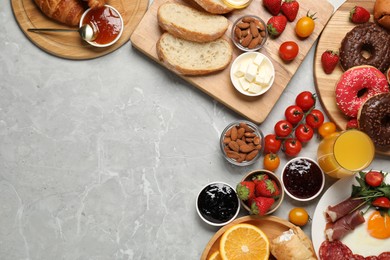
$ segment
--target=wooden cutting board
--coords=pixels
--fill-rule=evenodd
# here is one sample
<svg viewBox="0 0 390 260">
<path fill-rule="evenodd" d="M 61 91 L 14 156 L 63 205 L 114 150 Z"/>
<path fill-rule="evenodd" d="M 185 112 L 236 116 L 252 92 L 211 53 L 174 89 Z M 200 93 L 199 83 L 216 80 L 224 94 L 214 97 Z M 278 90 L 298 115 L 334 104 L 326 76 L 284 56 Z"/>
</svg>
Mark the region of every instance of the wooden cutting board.
<svg viewBox="0 0 390 260">
<path fill-rule="evenodd" d="M 145 13 L 149 4 L 148 0 L 108 0 L 107 4 L 111 5 L 119 11 L 124 21 L 124 30 L 120 39 L 112 46 L 104 48 L 100 48 L 94 47 L 81 40 L 77 32 L 65 33 L 40 34 L 26 31 L 29 28 L 71 28 L 52 20 L 43 14 L 33 0 L 11 0 L 12 8 L 15 17 L 20 27 L 27 37 L 36 45 L 43 50 L 51 54 L 62 58 L 78 60 L 96 58 L 105 55 L 114 51 L 120 47 L 129 40 L 131 34 Z"/>
<path fill-rule="evenodd" d="M 292 23 L 288 23 L 286 28 L 282 35 L 276 39 L 268 39 L 265 45 L 260 51 L 271 59 L 276 71 L 275 82 L 271 89 L 260 97 L 248 97 L 241 94 L 236 90 L 230 81 L 230 64 L 225 70 L 211 75 L 201 76 L 180 76 L 185 80 L 244 117 L 258 124 L 263 122 L 279 98 L 321 32 L 333 13 L 333 7 L 328 1 L 299 0 L 300 8 L 297 19 Z M 164 66 L 159 60 L 156 51 L 156 43 L 163 32 L 159 27 L 157 21 L 157 11 L 159 6 L 167 0 L 154 0 L 154 1 L 131 36 L 132 45 L 149 57 Z M 231 29 L 232 23 L 241 16 L 247 14 L 254 14 L 260 16 L 266 23 L 271 16 L 262 5 L 260 0 L 254 0 L 247 8 L 240 10 L 236 10 L 229 14 L 225 15 L 230 20 L 230 25 L 224 37 L 230 41 Z M 305 16 L 309 9 L 311 13 L 317 12 L 316 26 L 312 35 L 304 40 L 297 37 L 294 30 L 297 21 L 299 17 Z M 278 50 L 281 43 L 292 40 L 298 43 L 300 50 L 299 54 L 294 61 L 287 63 L 283 62 L 279 57 Z M 186 4 L 198 8 L 194 2 L 190 0 L 170 0 Z M 236 48 L 234 48 L 233 59 L 242 53 Z"/>
<path fill-rule="evenodd" d="M 328 50 L 339 50 L 342 39 L 346 36 L 344 35 L 357 25 L 349 22 L 349 11 L 356 5 L 363 6 L 372 14 L 375 0 L 349 0 L 342 4 L 334 14 L 323 31 L 318 43 L 315 54 L 314 69 L 314 75 L 316 88 L 321 104 L 331 121 L 335 123 L 340 130 L 345 130 L 348 119 L 337 107 L 335 99 L 335 84 L 339 79 L 343 72 L 343 71 L 340 65 L 330 74 L 324 74 L 321 63 L 321 56 L 324 51 Z M 390 151 L 377 151 L 378 154 L 390 155 Z M 371 15 L 370 21 L 374 21 L 372 15 Z"/>
</svg>

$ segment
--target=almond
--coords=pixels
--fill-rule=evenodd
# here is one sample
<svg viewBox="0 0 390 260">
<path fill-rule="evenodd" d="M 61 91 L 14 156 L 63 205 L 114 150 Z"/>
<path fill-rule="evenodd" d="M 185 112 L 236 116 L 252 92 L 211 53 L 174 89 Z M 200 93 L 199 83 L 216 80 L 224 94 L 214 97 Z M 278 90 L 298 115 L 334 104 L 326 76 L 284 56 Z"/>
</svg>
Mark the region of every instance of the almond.
<svg viewBox="0 0 390 260">
<path fill-rule="evenodd" d="M 252 40 L 252 36 L 249 32 L 248 35 L 246 35 L 244 39 L 241 41 L 241 45 L 244 47 L 247 47 L 250 43 Z"/>
<path fill-rule="evenodd" d="M 235 36 L 239 39 L 243 38 L 242 37 L 242 30 L 238 27 L 236 27 L 234 33 L 235 31 Z"/>
<path fill-rule="evenodd" d="M 240 150 L 240 146 L 236 143 L 238 142 L 232 141 L 228 143 L 229 148 L 234 151 L 237 152 Z"/>
<path fill-rule="evenodd" d="M 253 22 L 256 20 L 255 18 L 251 17 L 244 17 L 242 20 L 242 22 L 248 23 Z"/>
<path fill-rule="evenodd" d="M 260 137 L 257 136 L 253 138 L 253 142 L 255 145 L 259 145 L 261 140 L 260 141 Z"/>
<path fill-rule="evenodd" d="M 242 122 L 239 124 L 239 128 L 240 127 L 244 128 L 246 132 L 253 132 L 255 131 L 246 124 L 247 123 Z"/>
<path fill-rule="evenodd" d="M 247 144 L 246 142 L 240 139 L 237 139 L 236 141 L 239 146 Z"/>
<path fill-rule="evenodd" d="M 251 22 L 250 24 L 250 28 L 251 34 L 254 36 L 252 37 L 257 37 L 259 35 L 259 31 L 255 23 L 253 22 Z"/>
<path fill-rule="evenodd" d="M 241 29 L 246 29 L 250 27 L 250 24 L 246 22 L 241 22 L 236 25 L 236 26 Z"/>
<path fill-rule="evenodd" d="M 235 141 L 237 139 L 238 133 L 237 135 L 237 130 L 236 126 L 233 126 L 231 129 L 231 136 L 230 134 L 231 140 Z"/>
<path fill-rule="evenodd" d="M 245 153 L 238 153 L 239 157 L 237 160 L 237 162 L 243 162 L 246 158 L 247 154 Z"/>
<path fill-rule="evenodd" d="M 259 151 L 258 150 L 254 150 L 246 155 L 246 160 L 249 161 L 253 160 L 257 155 Z"/>
<path fill-rule="evenodd" d="M 244 153 L 248 153 L 256 149 L 255 148 L 253 145 L 244 144 L 246 145 L 239 146 L 239 150 Z"/>
<path fill-rule="evenodd" d="M 250 133 L 247 132 L 244 134 L 245 136 L 246 137 L 252 138 L 258 136 L 254 133 Z"/>
<path fill-rule="evenodd" d="M 238 129 L 237 136 L 237 138 L 240 139 L 243 137 L 245 133 L 245 129 L 241 127 Z"/>
<path fill-rule="evenodd" d="M 226 153 L 227 157 L 232 158 L 230 159 L 234 159 L 236 160 L 240 158 L 239 154 L 237 152 L 233 151 L 227 151 Z"/>
<path fill-rule="evenodd" d="M 223 140 L 223 144 L 227 144 L 232 140 L 230 139 L 232 138 L 228 137 L 225 136 Z"/>
<path fill-rule="evenodd" d="M 260 39 L 261 39 L 259 35 L 257 37 L 253 38 L 249 44 L 248 43 L 248 48 L 251 49 L 255 48 L 256 46 L 260 44 Z"/>
</svg>

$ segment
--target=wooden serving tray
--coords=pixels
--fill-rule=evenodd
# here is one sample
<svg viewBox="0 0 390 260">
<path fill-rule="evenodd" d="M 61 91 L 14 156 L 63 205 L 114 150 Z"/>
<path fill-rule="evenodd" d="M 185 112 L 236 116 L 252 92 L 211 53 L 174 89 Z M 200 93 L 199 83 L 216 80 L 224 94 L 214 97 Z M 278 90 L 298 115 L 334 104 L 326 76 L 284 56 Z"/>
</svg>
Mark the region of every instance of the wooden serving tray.
<svg viewBox="0 0 390 260">
<path fill-rule="evenodd" d="M 146 11 L 148 6 L 148 0 L 108 0 L 107 4 L 111 5 L 119 11 L 124 21 L 124 30 L 122 36 L 114 45 L 104 48 L 100 48 L 94 47 L 83 41 L 80 37 L 77 32 L 73 32 L 40 34 L 26 31 L 29 28 L 71 28 L 67 26 L 52 20 L 42 13 L 33 0 L 11 0 L 12 8 L 15 17 L 20 27 L 27 37 L 36 45 L 43 50 L 51 54 L 62 58 L 78 60 L 96 58 L 112 52 L 120 47 L 129 40 L 130 36 Z"/>
<path fill-rule="evenodd" d="M 314 69 L 314 75 L 316 90 L 323 108 L 330 119 L 332 121 L 336 124 L 339 129 L 344 130 L 346 129 L 346 125 L 349 119 L 339 110 L 336 104 L 335 91 L 335 85 L 343 73 L 343 70 L 339 64 L 331 74 L 325 74 L 322 68 L 321 61 L 321 56 L 324 51 L 329 50 L 333 50 L 338 51 L 341 45 L 341 41 L 345 37 L 346 33 L 353 29 L 357 25 L 349 21 L 349 13 L 352 8 L 357 5 L 364 7 L 372 14 L 375 0 L 349 0 L 342 4 L 334 14 L 323 31 L 320 38 L 315 52 Z M 376 151 L 379 154 L 390 156 L 390 151 Z M 372 15 L 371 15 L 370 21 L 374 21 Z"/>
<path fill-rule="evenodd" d="M 276 74 L 274 84 L 268 92 L 258 97 L 248 97 L 241 94 L 235 89 L 230 80 L 230 68 L 231 64 L 224 70 L 214 74 L 203 76 L 180 76 L 193 85 L 244 117 L 258 124 L 263 122 L 279 98 L 294 74 L 300 65 L 333 13 L 333 7 L 328 1 L 299 0 L 300 8 L 297 18 L 294 22 L 288 23 L 285 30 L 280 37 L 273 39 L 269 38 L 264 47 L 259 51 L 271 59 L 276 70 Z M 131 36 L 132 45 L 149 57 L 164 66 L 159 60 L 156 51 L 156 44 L 163 31 L 159 28 L 157 20 L 157 11 L 159 6 L 169 0 L 154 0 L 154 1 Z M 247 14 L 254 14 L 261 17 L 266 23 L 271 16 L 262 5 L 260 0 L 254 0 L 247 8 L 240 10 L 235 10 L 229 14 L 225 15 L 229 20 L 230 24 L 225 36 L 231 42 L 230 38 L 232 23 L 241 16 Z M 312 35 L 305 39 L 301 39 L 297 37 L 294 30 L 296 22 L 300 17 L 305 16 L 309 9 L 311 13 L 317 12 L 316 26 Z M 287 63 L 283 62 L 278 55 L 278 51 L 280 44 L 286 41 L 294 41 L 298 43 L 300 50 L 299 54 L 294 61 Z M 190 5 L 196 8 L 201 9 L 192 0 L 170 0 Z M 234 50 L 233 59 L 243 52 L 234 46 Z"/>
<path fill-rule="evenodd" d="M 271 240 L 277 237 L 282 233 L 289 230 L 291 228 L 296 227 L 291 223 L 278 217 L 272 216 L 262 217 L 250 216 L 246 216 L 237 219 L 225 226 L 218 230 L 214 236 L 210 240 L 204 250 L 201 256 L 201 260 L 206 260 L 213 253 L 218 250 L 219 250 L 219 246 L 220 240 L 224 232 L 229 228 L 234 225 L 241 223 L 245 223 L 254 225 L 260 228 L 267 236 L 269 240 Z"/>
</svg>

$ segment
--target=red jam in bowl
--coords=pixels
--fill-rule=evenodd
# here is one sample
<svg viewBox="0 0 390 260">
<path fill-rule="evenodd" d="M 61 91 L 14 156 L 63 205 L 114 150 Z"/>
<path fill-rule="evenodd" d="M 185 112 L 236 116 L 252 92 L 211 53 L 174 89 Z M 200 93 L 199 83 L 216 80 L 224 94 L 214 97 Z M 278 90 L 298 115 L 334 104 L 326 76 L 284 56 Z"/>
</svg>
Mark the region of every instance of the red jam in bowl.
<svg viewBox="0 0 390 260">
<path fill-rule="evenodd" d="M 314 161 L 304 158 L 296 158 L 287 163 L 283 171 L 282 181 L 285 188 L 288 193 L 297 198 L 302 200 L 309 199 L 318 194 L 322 189 L 324 182 L 324 177 L 322 172 L 318 165 Z"/>
<path fill-rule="evenodd" d="M 112 8 L 107 6 L 103 6 L 103 7 L 92 9 L 84 16 L 83 24 L 92 24 L 96 25 L 97 31 L 98 31 L 96 39 L 93 41 L 101 45 L 107 44 L 113 41 L 118 37 L 120 33 L 122 28 L 122 24 L 120 14 Z"/>
</svg>

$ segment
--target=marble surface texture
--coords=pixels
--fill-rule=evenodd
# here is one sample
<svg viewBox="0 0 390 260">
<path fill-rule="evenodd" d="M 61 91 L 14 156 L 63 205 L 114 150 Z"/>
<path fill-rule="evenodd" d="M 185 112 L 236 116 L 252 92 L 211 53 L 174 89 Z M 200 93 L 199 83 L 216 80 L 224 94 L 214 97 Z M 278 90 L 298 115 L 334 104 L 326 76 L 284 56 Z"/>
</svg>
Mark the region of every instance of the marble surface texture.
<svg viewBox="0 0 390 260">
<path fill-rule="evenodd" d="M 97 59 L 82 61 L 71 61 L 49 55 L 30 42 L 20 30 L 13 16 L 10 1 L 2 0 L 0 6 L 0 146 L 0 259 L 198 259 L 209 240 L 218 229 L 204 224 L 196 214 L 195 198 L 203 186 L 212 181 L 223 181 L 235 186 L 246 172 L 263 167 L 261 160 L 249 167 L 236 167 L 229 164 L 222 158 L 218 144 L 220 135 L 225 126 L 241 117 L 132 48 L 130 41 L 113 53 Z M 295 75 L 265 122 L 260 126 L 264 133 L 272 133 L 273 125 L 283 117 L 282 112 L 301 90 L 315 91 L 312 73 L 304 73 L 312 70 L 314 47 Z M 286 218 L 291 207 L 304 206 L 312 216 L 318 199 L 309 203 L 299 204 L 287 198 L 275 215 Z M 299 155 L 315 158 L 318 140 L 312 140 Z M 390 171 L 388 158 L 376 158 L 370 167 Z M 303 230 L 310 236 L 312 227 L 308 224 Z M 331 0 L 336 9 L 343 0 Z M 282 155 L 282 166 L 288 159 Z M 243 210 L 239 216 L 247 214 Z M 281 173 L 281 166 L 276 173 Z"/>
</svg>

